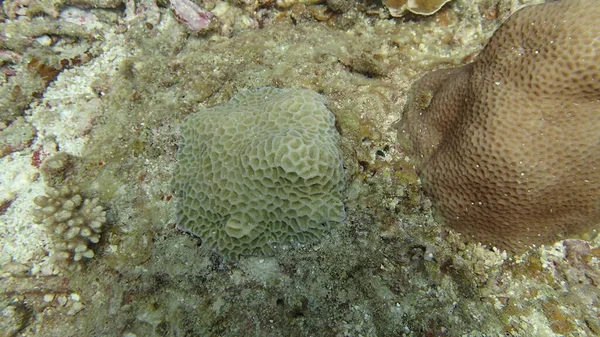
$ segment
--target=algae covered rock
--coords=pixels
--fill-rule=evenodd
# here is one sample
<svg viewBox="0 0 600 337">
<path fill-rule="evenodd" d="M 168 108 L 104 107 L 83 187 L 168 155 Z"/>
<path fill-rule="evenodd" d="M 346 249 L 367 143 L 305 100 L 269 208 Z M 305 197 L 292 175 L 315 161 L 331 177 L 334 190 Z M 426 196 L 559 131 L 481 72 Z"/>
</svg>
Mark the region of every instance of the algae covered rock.
<svg viewBox="0 0 600 337">
<path fill-rule="evenodd" d="M 276 244 L 290 242 L 309 242 L 320 237 L 330 228 L 329 224 L 341 222 L 345 216 L 344 207 L 340 198 L 344 177 L 341 155 L 337 144 L 339 137 L 334 126 L 334 115 L 325 107 L 326 99 L 314 91 L 295 89 L 266 88 L 238 93 L 226 104 L 203 110 L 188 117 L 181 130 L 182 139 L 177 158 L 177 164 L 172 183 L 178 197 L 177 218 L 179 228 L 202 238 L 207 245 L 232 258 L 242 255 L 270 254 Z"/>
</svg>

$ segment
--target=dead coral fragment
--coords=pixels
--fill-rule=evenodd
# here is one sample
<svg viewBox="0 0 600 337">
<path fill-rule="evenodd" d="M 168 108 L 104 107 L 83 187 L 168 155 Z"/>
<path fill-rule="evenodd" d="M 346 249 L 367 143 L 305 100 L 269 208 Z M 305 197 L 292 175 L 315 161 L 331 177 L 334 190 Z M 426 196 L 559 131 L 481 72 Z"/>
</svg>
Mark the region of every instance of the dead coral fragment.
<svg viewBox="0 0 600 337">
<path fill-rule="evenodd" d="M 175 16 L 178 20 L 186 25 L 192 32 L 201 32 L 209 29 L 214 18 L 214 14 L 200 7 L 190 0 L 171 0 L 170 2 Z"/>
<path fill-rule="evenodd" d="M 79 193 L 78 188 L 63 186 L 58 188 L 48 188 L 45 196 L 39 196 L 34 199 L 34 203 L 38 206 L 33 213 L 37 222 L 45 225 L 47 230 L 51 233 L 54 243 L 54 247 L 57 258 L 62 260 L 71 259 L 76 262 L 84 258 L 92 258 L 95 252 L 89 247 L 99 242 L 102 230 L 106 223 L 106 213 L 97 198 L 91 199 L 84 199 Z"/>
<path fill-rule="evenodd" d="M 534 244 L 548 243 L 569 235 L 584 233 L 600 224 L 600 132 L 600 66 L 598 62 L 600 2 L 569 0 L 528 7 L 514 14 L 495 34 L 475 62 L 460 68 L 440 70 L 425 76 L 412 87 L 399 129 L 399 136 L 419 168 L 424 188 L 431 196 L 438 212 L 448 224 L 473 240 L 516 252 Z"/>
<path fill-rule="evenodd" d="M 393 17 L 399 17 L 403 15 L 407 10 L 415 14 L 424 15 L 430 15 L 435 13 L 445 4 L 452 0 L 384 0 L 383 3 L 388 9 Z"/>
<path fill-rule="evenodd" d="M 37 17 L 30 20 L 9 20 L 5 22 L 0 22 L 0 62 L 3 66 L 0 72 L 4 72 L 4 79 L 0 79 L 0 122 L 10 123 L 23 114 L 33 101 L 42 95 L 49 83 L 53 81 L 62 70 L 83 64 L 94 56 L 89 51 L 94 51 L 93 46 L 100 43 L 100 35 L 80 25 L 62 20 L 54 20 L 44 17 Z M 42 42 L 42 48 L 39 41 L 47 41 L 47 43 Z"/>
<path fill-rule="evenodd" d="M 11 124 L 8 127 L 3 129 L 0 123 L 0 158 L 14 152 L 23 150 L 31 144 L 36 135 L 36 131 L 34 127 L 26 122 L 23 117 L 19 117 Z"/>
</svg>

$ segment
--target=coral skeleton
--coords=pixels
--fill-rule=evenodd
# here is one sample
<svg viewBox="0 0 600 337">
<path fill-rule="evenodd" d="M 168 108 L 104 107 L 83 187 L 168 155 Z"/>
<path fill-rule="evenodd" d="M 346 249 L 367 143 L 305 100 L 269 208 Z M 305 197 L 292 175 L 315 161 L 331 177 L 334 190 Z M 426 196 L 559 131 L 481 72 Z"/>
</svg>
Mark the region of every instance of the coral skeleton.
<svg viewBox="0 0 600 337">
<path fill-rule="evenodd" d="M 192 32 L 198 32 L 210 28 L 211 20 L 215 17 L 213 13 L 202 8 L 189 0 L 171 0 L 170 2 L 175 16 L 178 20 L 186 25 Z"/>
</svg>

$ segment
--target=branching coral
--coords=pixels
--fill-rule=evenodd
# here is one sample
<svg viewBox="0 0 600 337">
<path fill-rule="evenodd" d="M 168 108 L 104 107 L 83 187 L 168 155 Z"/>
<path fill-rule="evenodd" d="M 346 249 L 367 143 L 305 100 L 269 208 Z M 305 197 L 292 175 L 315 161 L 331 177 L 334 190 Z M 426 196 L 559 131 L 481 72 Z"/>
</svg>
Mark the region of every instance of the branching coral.
<svg viewBox="0 0 600 337">
<path fill-rule="evenodd" d="M 91 258 L 95 255 L 90 246 L 99 242 L 102 231 L 106 223 L 106 213 L 97 198 L 91 199 L 84 199 L 79 193 L 79 188 L 63 186 L 58 188 L 48 188 L 46 196 L 37 196 L 33 202 L 39 207 L 33 211 L 37 222 L 45 225 L 53 239 L 54 248 L 57 259 L 62 260 L 71 259 L 76 262 L 84 258 Z"/>
</svg>

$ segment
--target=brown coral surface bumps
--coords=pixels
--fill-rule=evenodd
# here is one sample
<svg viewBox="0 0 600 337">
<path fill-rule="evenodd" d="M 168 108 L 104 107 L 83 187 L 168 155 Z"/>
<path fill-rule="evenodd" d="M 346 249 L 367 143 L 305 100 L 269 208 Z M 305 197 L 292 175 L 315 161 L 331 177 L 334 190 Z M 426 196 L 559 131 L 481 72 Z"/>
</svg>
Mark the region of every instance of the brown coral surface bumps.
<svg viewBox="0 0 600 337">
<path fill-rule="evenodd" d="M 592 230 L 600 224 L 600 0 L 554 2 L 525 8 L 515 13 L 495 34 L 475 62 L 460 68 L 436 71 L 421 78 L 412 88 L 399 128 L 399 136 L 420 172 L 424 187 L 435 203 L 437 214 L 448 224 L 470 239 L 515 252 L 523 251 L 528 246 L 552 242 L 559 238 Z"/>
</svg>

